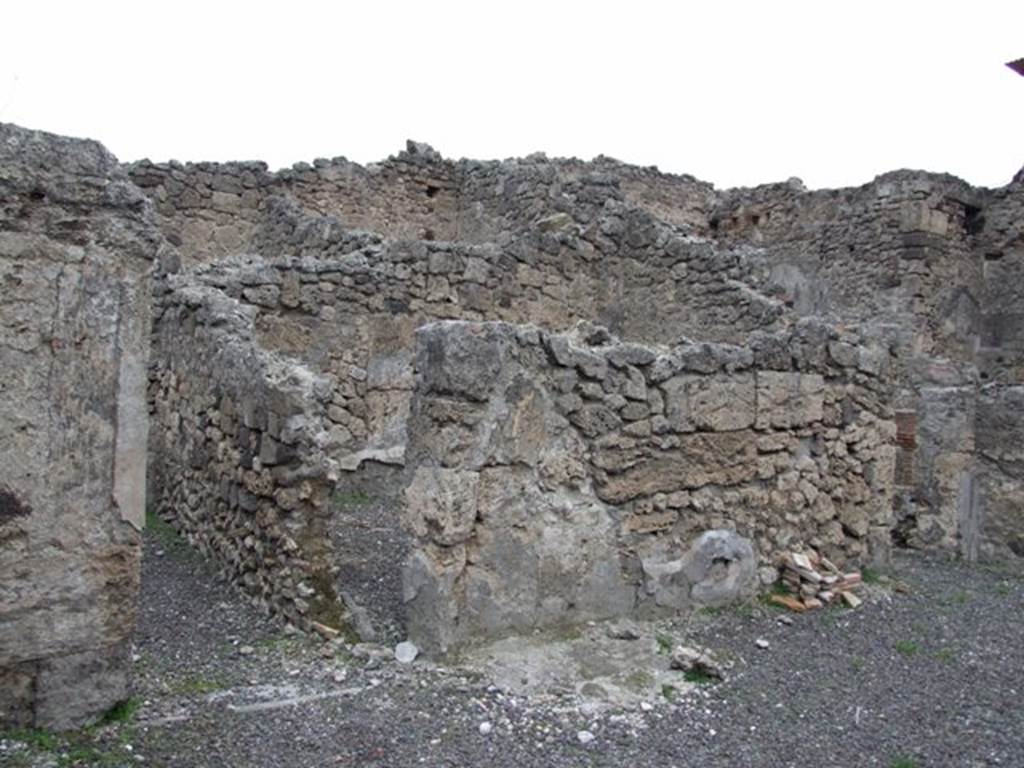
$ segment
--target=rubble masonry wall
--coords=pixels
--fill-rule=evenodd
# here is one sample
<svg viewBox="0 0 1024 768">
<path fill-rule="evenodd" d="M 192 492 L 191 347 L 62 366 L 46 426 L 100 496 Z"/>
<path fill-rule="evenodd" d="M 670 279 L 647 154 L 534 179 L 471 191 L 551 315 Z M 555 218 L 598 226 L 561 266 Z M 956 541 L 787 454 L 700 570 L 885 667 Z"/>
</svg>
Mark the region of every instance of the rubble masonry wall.
<svg viewBox="0 0 1024 768">
<path fill-rule="evenodd" d="M 863 344 L 861 339 L 809 321 L 779 334 L 756 333 L 742 346 L 689 343 L 667 348 L 619 342 L 602 329 L 584 324 L 570 334 L 552 334 L 533 327 L 488 323 L 439 322 L 417 331 L 416 384 L 409 429 L 406 523 L 416 540 L 404 579 L 410 636 L 425 648 L 441 652 L 469 640 L 594 619 L 672 611 L 735 597 L 741 580 L 752 589 L 754 559 L 769 583 L 780 552 L 809 545 L 838 562 L 887 562 L 890 538 L 894 424 L 888 401 L 888 352 Z M 717 570 L 693 550 L 703 532 L 730 528 L 755 544 L 752 556 L 720 551 Z"/>
</svg>

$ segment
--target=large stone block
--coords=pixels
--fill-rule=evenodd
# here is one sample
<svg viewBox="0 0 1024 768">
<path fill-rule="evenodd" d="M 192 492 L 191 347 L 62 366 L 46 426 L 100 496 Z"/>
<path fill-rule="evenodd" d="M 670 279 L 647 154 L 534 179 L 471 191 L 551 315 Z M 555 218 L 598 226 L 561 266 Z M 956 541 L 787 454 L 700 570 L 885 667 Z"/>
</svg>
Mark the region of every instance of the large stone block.
<svg viewBox="0 0 1024 768">
<path fill-rule="evenodd" d="M 620 473 L 607 475 L 604 479 L 599 479 L 596 486 L 597 494 L 608 503 L 619 504 L 638 497 L 696 488 L 707 485 L 734 485 L 754 479 L 758 473 L 756 435 L 747 429 L 720 433 L 699 433 L 681 436 L 679 448 L 658 453 L 637 462 Z"/>
<path fill-rule="evenodd" d="M 757 413 L 757 405 L 754 376 L 750 374 L 721 375 L 694 375 L 677 376 L 664 383 L 666 415 L 675 431 L 690 432 L 695 430 L 708 431 L 725 431 L 747 429 L 754 424 Z"/>
<path fill-rule="evenodd" d="M 787 372 L 762 371 L 757 373 L 757 406 L 756 429 L 783 429 L 803 426 L 821 420 L 823 416 L 824 400 L 824 381 L 821 375 Z"/>
<path fill-rule="evenodd" d="M 480 475 L 476 472 L 436 467 L 422 466 L 417 468 L 406 491 L 406 520 L 409 527 L 416 535 L 430 539 L 439 545 L 450 546 L 464 541 L 472 535 L 477 516 L 477 490 Z"/>
<path fill-rule="evenodd" d="M 441 395 L 477 401 L 485 400 L 504 364 L 503 347 L 495 337 L 508 332 L 504 326 L 492 324 L 454 323 L 439 323 L 426 326 L 418 330 L 419 344 L 415 368 L 426 391 Z"/>
</svg>

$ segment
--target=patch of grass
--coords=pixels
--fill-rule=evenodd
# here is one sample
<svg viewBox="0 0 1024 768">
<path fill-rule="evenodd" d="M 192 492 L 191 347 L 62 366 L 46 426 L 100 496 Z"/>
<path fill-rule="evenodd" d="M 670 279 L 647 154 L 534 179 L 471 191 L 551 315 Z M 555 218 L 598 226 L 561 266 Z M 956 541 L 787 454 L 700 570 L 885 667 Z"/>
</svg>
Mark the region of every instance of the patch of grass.
<svg viewBox="0 0 1024 768">
<path fill-rule="evenodd" d="M 740 617 L 751 618 L 758 614 L 758 608 L 754 600 L 746 600 L 740 603 L 739 603 L 734 606 L 734 613 Z"/>
<path fill-rule="evenodd" d="M 713 616 L 717 616 L 722 614 L 726 611 L 724 606 L 701 606 L 697 612 L 702 615 Z"/>
<path fill-rule="evenodd" d="M 141 705 L 140 700 L 133 698 L 129 698 L 117 704 L 107 711 L 101 719 L 98 724 L 102 726 L 127 723 L 131 721 L 134 717 Z"/>
<path fill-rule="evenodd" d="M 674 641 L 672 637 L 664 633 L 658 632 L 655 637 L 658 648 L 658 653 L 664 655 L 671 654 L 674 645 Z"/>
<path fill-rule="evenodd" d="M 970 600 L 970 593 L 960 590 L 951 594 L 950 601 L 955 604 L 962 605 L 968 603 Z"/>
<path fill-rule="evenodd" d="M 702 670 L 696 669 L 692 669 L 684 672 L 683 677 L 687 682 L 700 685 L 705 685 L 714 683 L 717 680 Z"/>
<path fill-rule="evenodd" d="M 1000 582 L 1002 583 L 997 584 L 995 588 L 996 593 L 1001 596 L 1008 596 L 1011 594 L 1012 590 L 1009 584 L 1005 582 Z"/>
<path fill-rule="evenodd" d="M 43 729 L 16 729 L 1 733 L 4 739 L 21 742 L 36 750 L 52 752 L 57 750 L 59 743 L 59 739 L 53 732 Z"/>
<path fill-rule="evenodd" d="M 293 635 L 285 634 L 281 634 L 255 640 L 251 644 L 256 649 L 263 649 L 274 652 L 280 652 L 286 655 L 297 653 L 307 641 L 305 637 L 297 634 Z M 235 649 L 234 644 L 230 648 Z"/>
<path fill-rule="evenodd" d="M 140 705 L 136 699 L 129 699 L 111 708 L 97 723 L 75 730 L 57 734 L 45 729 L 19 729 L 0 733 L 0 738 L 25 744 L 28 750 L 13 754 L 13 765 L 31 766 L 38 765 L 39 756 L 45 754 L 55 756 L 46 765 L 55 765 L 59 768 L 71 768 L 105 766 L 123 766 L 127 764 L 125 754 L 109 750 L 97 742 L 97 734 L 102 728 L 107 736 L 113 735 L 121 745 L 127 744 L 135 731 L 128 723 L 134 716 Z"/>
<path fill-rule="evenodd" d="M 955 659 L 955 650 L 948 648 L 944 648 L 934 652 L 934 657 L 938 660 L 944 663 L 952 663 Z"/>
<path fill-rule="evenodd" d="M 356 490 L 351 491 L 337 491 L 334 495 L 332 500 L 337 505 L 343 507 L 358 507 L 367 505 L 374 500 L 372 496 L 362 491 Z"/>
<path fill-rule="evenodd" d="M 878 584 L 884 580 L 883 574 L 877 570 L 868 566 L 864 566 L 861 570 L 862 581 L 866 584 Z"/>
<path fill-rule="evenodd" d="M 854 670 L 859 672 L 864 670 L 866 667 L 866 661 L 863 657 L 855 656 L 850 659 L 851 666 Z"/>
<path fill-rule="evenodd" d="M 147 510 L 145 526 L 161 546 L 165 549 L 176 549 L 185 547 L 187 544 L 173 527 L 172 525 L 163 519 L 152 510 Z"/>
<path fill-rule="evenodd" d="M 669 684 L 663 684 L 661 688 L 661 695 L 669 702 L 673 702 L 678 694 L 678 689 Z"/>
<path fill-rule="evenodd" d="M 912 758 L 907 756 L 899 756 L 892 759 L 889 764 L 889 768 L 919 768 L 918 762 Z"/>
<path fill-rule="evenodd" d="M 836 598 L 821 610 L 822 622 L 828 625 L 833 626 L 837 625 L 852 609 L 846 604 L 844 600 Z"/>
<path fill-rule="evenodd" d="M 73 745 L 59 755 L 57 764 L 62 768 L 76 768 L 80 766 L 91 766 L 112 765 L 119 764 L 117 757 L 90 745 Z"/>
<path fill-rule="evenodd" d="M 218 679 L 199 677 L 195 677 L 177 681 L 169 686 L 170 692 L 176 695 L 200 695 L 222 690 L 228 687 L 227 683 Z"/>
<path fill-rule="evenodd" d="M 758 596 L 758 600 L 763 607 L 774 611 L 789 612 L 787 607 L 778 603 L 772 602 L 771 597 L 776 595 L 790 597 L 794 597 L 793 593 L 785 587 L 781 580 L 778 580 L 771 585 L 769 589 Z"/>
<path fill-rule="evenodd" d="M 910 640 L 899 640 L 894 645 L 895 650 L 904 656 L 911 657 L 915 655 L 920 651 L 920 647 L 918 643 Z"/>
</svg>

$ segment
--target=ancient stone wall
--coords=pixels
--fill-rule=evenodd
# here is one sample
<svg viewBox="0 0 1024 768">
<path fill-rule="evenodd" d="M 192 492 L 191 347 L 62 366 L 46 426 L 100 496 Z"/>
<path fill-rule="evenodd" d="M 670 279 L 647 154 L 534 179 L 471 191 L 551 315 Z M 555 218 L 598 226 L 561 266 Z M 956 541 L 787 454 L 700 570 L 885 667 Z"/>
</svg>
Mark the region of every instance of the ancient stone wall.
<svg viewBox="0 0 1024 768">
<path fill-rule="evenodd" d="M 505 245 L 386 238 L 346 227 L 334 216 L 310 215 L 293 197 L 268 197 L 248 238 L 260 255 L 224 257 L 166 277 L 156 326 L 153 398 L 159 424 L 154 433 L 152 487 L 156 508 L 223 564 L 224 571 L 267 605 L 283 609 L 294 621 L 304 618 L 287 606 L 295 593 L 294 568 L 273 556 L 268 568 L 247 540 L 262 541 L 270 529 L 222 494 L 226 474 L 253 494 L 253 455 L 209 419 L 215 418 L 226 386 L 236 404 L 267 375 L 262 368 L 230 359 L 212 368 L 205 363 L 231 349 L 247 349 L 260 359 L 279 360 L 324 381 L 318 417 L 324 417 L 321 446 L 334 467 L 351 474 L 367 462 L 403 467 L 412 384 L 414 330 L 427 321 L 452 318 L 530 321 L 558 330 L 590 317 L 607 320 L 628 338 L 656 338 L 694 333 L 712 338 L 778 326 L 784 311 L 781 303 L 760 296 L 741 282 L 742 266 L 735 255 L 698 237 L 682 233 L 612 195 L 604 184 L 593 186 L 603 197 L 565 213 L 548 211 L 538 220 L 525 194 L 504 210 Z M 299 546 L 292 558 L 313 563 L 319 576 L 303 583 L 324 585 L 331 541 L 292 535 L 289 540 Z M 321 519 L 330 481 L 321 467 L 303 470 L 319 477 L 318 512 L 306 511 L 298 519 Z M 258 480 L 267 516 L 275 506 L 276 485 Z M 206 462 L 224 440 L 229 457 L 224 465 Z M 336 595 L 325 588 L 314 601 L 335 605 Z M 290 457 L 300 466 L 309 458 L 305 450 L 293 450 Z M 344 546 L 345 533 L 334 531 L 334 546 Z M 517 238 L 510 235 L 513 226 L 527 227 Z M 356 480 L 343 474 L 342 489 Z M 309 552 L 305 543 L 321 541 Z"/>
<path fill-rule="evenodd" d="M 975 212 L 972 222 L 975 250 L 981 264 L 984 285 L 981 302 L 982 327 L 978 363 L 983 381 L 993 381 L 1008 384 L 1024 384 L 1024 282 L 1020 279 L 1024 271 L 1024 177 L 1020 177 L 1005 188 L 990 192 L 986 204 Z"/>
<path fill-rule="evenodd" d="M 978 238 L 994 228 L 985 225 L 990 193 L 972 188 L 954 177 L 903 171 L 886 174 L 857 189 L 806 191 L 796 182 L 724 193 L 712 223 L 720 240 L 748 244 L 755 283 L 765 293 L 783 299 L 800 314 L 825 316 L 871 328 L 873 334 L 893 340 L 898 359 L 893 373 L 898 383 L 893 402 L 900 427 L 897 461 L 898 508 L 897 539 L 907 545 L 977 551 L 965 541 L 977 524 L 978 509 L 968 514 L 961 499 L 970 498 L 976 472 L 974 448 L 979 346 L 994 327 L 986 273 L 993 273 L 991 256 L 984 259 L 979 251 L 1004 252 L 1004 245 L 982 247 Z"/>
<path fill-rule="evenodd" d="M 341 158 L 299 164 L 271 174 L 263 162 L 204 163 L 156 163 L 142 161 L 125 166 L 132 179 L 153 201 L 162 230 L 172 244 L 178 246 L 185 267 L 247 250 L 266 198 L 291 194 L 308 211 L 342 220 L 347 228 L 371 230 L 393 237 L 454 240 L 456 211 L 453 165 L 428 147 L 410 142 L 406 151 L 386 161 L 364 167 Z"/>
<path fill-rule="evenodd" d="M 150 473 L 151 503 L 154 512 L 169 520 L 218 565 L 223 575 L 246 589 L 266 611 L 276 610 L 298 626 L 308 626 L 311 620 L 338 627 L 342 611 L 332 584 L 327 500 L 338 477 L 337 463 L 330 458 L 334 436 L 326 419 L 334 383 L 299 364 L 289 363 L 260 348 L 252 328 L 258 311 L 210 289 L 188 286 L 160 300 L 153 345 L 158 353 L 151 372 L 153 412 Z"/>
<path fill-rule="evenodd" d="M 80 725 L 127 697 L 128 642 L 133 629 L 139 573 L 140 533 L 144 521 L 147 418 L 145 396 L 149 324 L 149 272 L 161 242 L 147 201 L 128 180 L 115 159 L 98 144 L 0 125 L 0 460 L 0 725 L 64 728 Z"/>
<path fill-rule="evenodd" d="M 971 549 L 967 553 L 988 559 L 1024 558 L 1024 440 L 1024 387 L 1019 385 L 1005 386 L 990 384 L 982 388 L 977 404 L 977 425 L 976 444 L 979 460 L 977 470 L 960 501 L 964 510 L 966 542 Z"/>
<path fill-rule="evenodd" d="M 752 334 L 785 331 L 801 317 L 826 317 L 893 353 L 885 375 L 895 383 L 882 407 L 891 410 L 895 427 L 892 467 L 895 517 L 888 522 L 898 544 L 958 549 L 966 554 L 1011 550 L 998 543 L 1003 528 L 986 533 L 981 478 L 993 476 L 977 458 L 978 383 L 1013 370 L 1017 193 L 1013 187 L 993 192 L 974 189 L 952 177 L 906 171 L 894 172 L 856 189 L 807 192 L 798 181 L 722 193 L 695 179 L 627 166 L 603 157 L 591 162 L 533 157 L 498 162 L 446 161 L 427 146 L 410 143 L 404 153 L 366 168 L 338 159 L 269 174 L 263 166 L 248 164 L 132 165 L 129 172 L 155 199 L 186 270 L 167 282 L 169 312 L 159 323 L 169 377 L 182 382 L 195 375 L 188 354 L 175 350 L 180 309 L 200 296 L 229 300 L 251 327 L 244 339 L 260 353 L 323 381 L 320 447 L 339 472 L 339 489 L 353 483 L 366 464 L 405 467 L 416 328 L 437 320 L 530 322 L 548 331 L 568 329 L 580 320 L 594 320 L 630 343 L 709 341 L 746 345 Z M 201 508 L 184 527 L 228 563 L 250 561 L 241 527 L 225 521 L 199 523 Z M 257 565 L 260 598 L 295 591 L 277 573 Z M 154 444 L 168 467 L 184 467 L 180 444 Z M 175 476 L 154 476 L 154 487 L 175 487 Z M 328 563 L 332 556 L 322 549 L 304 560 Z M 346 535 L 334 526 L 331 545 L 337 550 Z M 322 468 L 313 470 L 327 490 L 332 482 Z M 175 516 L 170 495 L 161 508 Z"/>
<path fill-rule="evenodd" d="M 417 331 L 416 382 L 409 427 L 406 523 L 416 540 L 404 580 L 409 633 L 422 647 L 441 652 L 468 640 L 600 618 L 678 610 L 731 598 L 754 587 L 755 557 L 769 583 L 780 551 L 809 545 L 838 562 L 886 562 L 892 519 L 893 424 L 887 381 L 889 350 L 811 321 L 777 334 L 756 333 L 742 346 L 696 343 L 659 347 L 619 342 L 602 329 L 584 324 L 572 334 L 550 334 L 535 327 L 441 321 Z M 736 543 L 707 556 L 705 531 L 730 528 L 753 543 L 753 552 L 743 555 Z"/>
<path fill-rule="evenodd" d="M 971 355 L 979 326 L 977 317 L 982 278 L 978 261 L 969 257 L 969 221 L 975 214 L 982 195 L 955 177 L 899 170 L 879 177 L 865 186 L 848 189 L 807 191 L 797 182 L 724 192 L 711 221 L 719 240 L 747 243 L 753 250 L 749 258 L 763 285 L 805 315 L 827 315 L 868 322 L 880 329 L 897 325 L 904 333 L 901 339 L 911 354 L 958 358 Z"/>
</svg>

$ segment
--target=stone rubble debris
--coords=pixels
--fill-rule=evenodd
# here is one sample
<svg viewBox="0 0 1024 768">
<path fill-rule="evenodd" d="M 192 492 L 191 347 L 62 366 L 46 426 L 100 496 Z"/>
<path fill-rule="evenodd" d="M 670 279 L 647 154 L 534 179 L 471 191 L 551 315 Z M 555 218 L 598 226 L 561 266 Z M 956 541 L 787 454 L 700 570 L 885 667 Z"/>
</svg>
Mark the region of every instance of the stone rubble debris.
<svg viewBox="0 0 1024 768">
<path fill-rule="evenodd" d="M 852 592 L 863 585 L 863 574 L 858 570 L 844 572 L 828 559 L 815 552 L 803 553 L 794 551 L 783 554 L 781 558 L 781 584 L 788 592 L 769 595 L 769 601 L 795 612 L 802 612 L 819 608 L 840 599 L 851 608 L 859 607 L 863 601 Z"/>
<path fill-rule="evenodd" d="M 332 640 L 338 637 L 340 633 L 338 629 L 316 621 L 311 621 L 310 625 L 313 630 L 326 640 Z"/>
<path fill-rule="evenodd" d="M 724 680 L 727 664 L 719 659 L 711 650 L 697 646 L 677 646 L 671 655 L 670 667 L 684 672 L 692 672 L 702 674 L 715 679 Z"/>
</svg>

